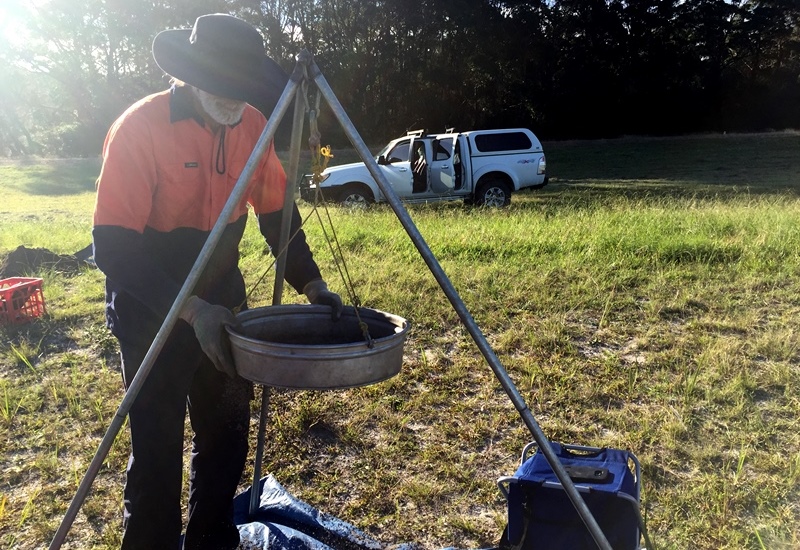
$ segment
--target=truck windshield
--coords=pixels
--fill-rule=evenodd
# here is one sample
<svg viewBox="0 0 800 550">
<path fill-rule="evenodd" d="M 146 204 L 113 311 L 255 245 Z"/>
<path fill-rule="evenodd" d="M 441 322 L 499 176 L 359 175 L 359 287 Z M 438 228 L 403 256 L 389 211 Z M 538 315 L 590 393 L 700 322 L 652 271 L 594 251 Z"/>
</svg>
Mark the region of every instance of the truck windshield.
<svg viewBox="0 0 800 550">
<path fill-rule="evenodd" d="M 384 156 L 389 163 L 409 161 L 409 150 L 410 140 L 403 140 L 396 143 L 391 143 L 386 146 L 378 153 L 377 157 Z"/>
</svg>

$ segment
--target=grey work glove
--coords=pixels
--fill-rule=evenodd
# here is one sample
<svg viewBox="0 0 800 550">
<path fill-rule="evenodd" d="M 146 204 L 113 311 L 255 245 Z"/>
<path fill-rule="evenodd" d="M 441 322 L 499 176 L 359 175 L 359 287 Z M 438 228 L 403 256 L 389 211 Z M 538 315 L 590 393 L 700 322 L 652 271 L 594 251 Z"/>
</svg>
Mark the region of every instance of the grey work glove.
<svg viewBox="0 0 800 550">
<path fill-rule="evenodd" d="M 231 311 L 221 305 L 213 305 L 195 296 L 190 296 L 180 313 L 180 318 L 184 320 L 191 325 L 195 332 L 196 337 L 203 351 L 213 363 L 216 369 L 233 378 L 237 376 L 230 348 L 230 342 L 225 330 L 225 326 L 235 326 L 237 322 L 235 317 Z"/>
<path fill-rule="evenodd" d="M 334 321 L 338 320 L 341 316 L 343 308 L 343 304 L 339 295 L 333 292 L 329 291 L 327 285 L 323 279 L 316 279 L 311 281 L 304 286 L 303 291 L 310 303 L 321 305 L 327 305 L 332 308 L 331 317 Z"/>
</svg>

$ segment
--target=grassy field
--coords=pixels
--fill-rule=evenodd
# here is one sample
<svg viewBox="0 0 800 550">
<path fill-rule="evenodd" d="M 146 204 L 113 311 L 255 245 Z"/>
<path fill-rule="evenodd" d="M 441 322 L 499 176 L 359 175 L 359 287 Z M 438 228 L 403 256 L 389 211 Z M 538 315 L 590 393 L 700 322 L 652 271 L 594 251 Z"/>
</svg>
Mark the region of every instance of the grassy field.
<svg viewBox="0 0 800 550">
<path fill-rule="evenodd" d="M 800 134 L 779 134 L 545 143 L 552 184 L 540 191 L 515 195 L 508 210 L 480 210 L 456 204 L 412 208 L 411 215 L 549 438 L 563 442 L 630 449 L 643 465 L 643 509 L 651 536 L 661 549 L 800 548 L 800 368 L 798 363 L 800 292 Z M 390 209 L 377 207 L 361 212 L 329 210 L 357 293 L 364 305 L 402 315 L 413 323 L 401 374 L 386 382 L 361 389 L 324 392 L 272 391 L 264 468 L 299 498 L 352 523 L 388 545 L 413 541 L 427 548 L 475 548 L 495 545 L 505 524 L 505 504 L 495 484 L 498 477 L 514 473 L 523 446 L 532 438 Z M 35 323 L 1 329 L 0 368 L 0 548 L 32 549 L 48 545 L 122 397 L 116 345 L 103 326 L 102 274 L 87 268 L 78 274 L 43 272 L 48 315 Z M 88 244 L 97 161 L 8 162 L 0 166 L 0 255 L 20 245 L 71 254 Z M 122 431 L 70 533 L 68 548 L 118 548 L 128 435 Z M 305 226 L 315 254 L 332 288 L 344 292 L 315 215 Z M 263 245 L 252 222 L 244 240 L 242 268 L 252 285 L 264 273 Z M 268 304 L 271 284 L 255 286 L 253 305 Z M 258 400 L 253 403 L 252 456 L 255 446 Z M 352 152 L 337 150 L 334 164 L 352 160 Z M 240 487 L 249 487 L 253 457 Z M 287 290 L 285 302 L 301 301 Z"/>
</svg>

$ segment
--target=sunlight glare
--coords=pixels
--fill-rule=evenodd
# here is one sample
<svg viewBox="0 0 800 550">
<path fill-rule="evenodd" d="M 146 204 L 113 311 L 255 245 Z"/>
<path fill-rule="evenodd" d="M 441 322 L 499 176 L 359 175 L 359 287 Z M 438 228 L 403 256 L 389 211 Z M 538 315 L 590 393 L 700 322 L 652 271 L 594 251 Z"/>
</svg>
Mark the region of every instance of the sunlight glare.
<svg viewBox="0 0 800 550">
<path fill-rule="evenodd" d="M 23 46 L 30 40 L 30 33 L 26 23 L 26 19 L 32 16 L 31 10 L 43 3 L 41 0 L 37 0 L 24 5 L 18 4 L 10 6 L 0 6 L 0 41 L 13 48 Z"/>
</svg>

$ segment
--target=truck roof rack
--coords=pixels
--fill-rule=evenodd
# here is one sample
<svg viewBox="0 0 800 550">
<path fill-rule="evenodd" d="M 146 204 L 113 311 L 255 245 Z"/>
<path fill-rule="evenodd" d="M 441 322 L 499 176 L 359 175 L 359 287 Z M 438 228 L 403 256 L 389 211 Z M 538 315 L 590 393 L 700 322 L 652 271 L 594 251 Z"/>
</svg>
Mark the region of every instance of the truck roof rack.
<svg viewBox="0 0 800 550">
<path fill-rule="evenodd" d="M 407 131 L 406 135 L 410 137 L 421 137 L 425 135 L 426 135 L 426 130 L 422 129 L 417 130 Z"/>
</svg>

